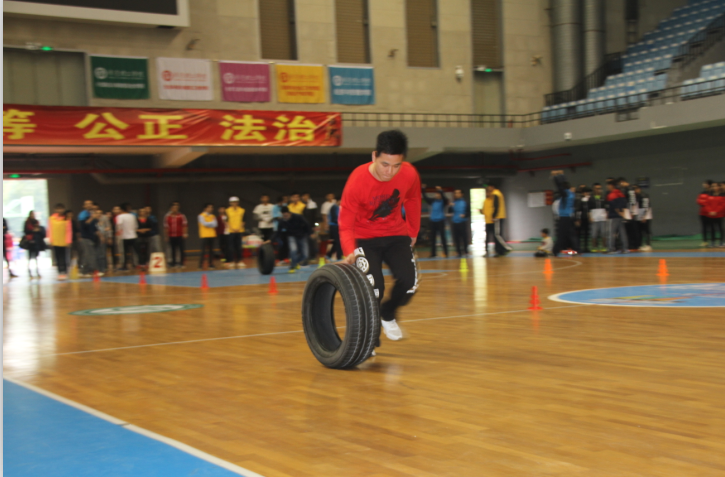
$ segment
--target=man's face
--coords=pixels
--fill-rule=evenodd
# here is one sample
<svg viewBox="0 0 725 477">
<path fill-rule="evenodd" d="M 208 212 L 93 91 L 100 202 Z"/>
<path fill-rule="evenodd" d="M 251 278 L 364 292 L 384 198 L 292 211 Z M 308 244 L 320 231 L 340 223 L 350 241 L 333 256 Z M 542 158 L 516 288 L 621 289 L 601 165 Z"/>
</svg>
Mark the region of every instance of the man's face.
<svg viewBox="0 0 725 477">
<path fill-rule="evenodd" d="M 289 202 L 289 198 L 288 196 L 284 196 L 282 197 L 282 201 L 281 203 L 283 204 L 287 204 Z"/>
<path fill-rule="evenodd" d="M 213 212 L 213 205 L 210 205 L 205 208 L 205 212 L 208 214 L 212 214 Z"/>
<path fill-rule="evenodd" d="M 219 207 L 218 209 L 218 213 L 219 215 L 223 215 L 225 214 L 225 210 L 227 210 L 223 207 Z"/>
<path fill-rule="evenodd" d="M 300 201 L 300 197 L 299 194 L 295 194 L 291 195 L 290 199 L 292 203 L 296 203 Z"/>
<path fill-rule="evenodd" d="M 114 215 L 118 215 L 122 213 L 121 208 L 118 206 L 114 206 L 112 210 L 112 211 Z"/>
<path fill-rule="evenodd" d="M 57 214 L 62 214 L 64 213 L 64 209 L 59 207 L 58 207 L 54 209 L 54 212 Z"/>
<path fill-rule="evenodd" d="M 178 213 L 179 211 L 179 204 L 173 204 L 170 209 L 171 212 L 174 213 Z"/>
<path fill-rule="evenodd" d="M 373 154 L 373 172 L 375 177 L 384 182 L 392 180 L 401 169 L 405 156 L 401 154 L 399 155 L 390 155 L 382 152 L 378 157 L 374 151 Z"/>
<path fill-rule="evenodd" d="M 239 203 L 238 201 L 230 201 L 230 206 L 236 208 L 234 207 L 238 207 Z"/>
<path fill-rule="evenodd" d="M 454 193 L 454 197 L 456 200 L 464 198 L 461 190 L 455 190 Z"/>
<path fill-rule="evenodd" d="M 91 200 L 88 200 L 84 201 L 84 209 L 88 210 L 92 210 L 93 206 L 93 202 Z"/>
<path fill-rule="evenodd" d="M 328 194 L 326 195 L 326 199 L 329 203 L 330 202 L 336 199 L 335 198 L 334 194 Z"/>
<path fill-rule="evenodd" d="M 269 203 L 269 197 L 265 195 L 261 197 L 261 203 L 265 205 Z"/>
<path fill-rule="evenodd" d="M 602 187 L 599 185 L 595 186 L 594 186 L 593 190 L 595 195 L 600 195 L 602 192 Z"/>
<path fill-rule="evenodd" d="M 610 193 L 611 192 L 615 189 L 615 185 L 612 183 L 608 183 L 607 185 L 607 189 Z"/>
<path fill-rule="evenodd" d="M 583 194 L 584 197 L 590 197 L 591 193 L 591 192 L 588 191 L 584 191 Z"/>
<path fill-rule="evenodd" d="M 289 220 L 291 218 L 292 214 L 289 212 L 285 212 L 281 215 L 283 215 L 284 220 Z"/>
<path fill-rule="evenodd" d="M 95 219 L 100 219 L 102 215 L 102 211 L 101 210 L 96 208 L 93 212 L 92 217 Z"/>
<path fill-rule="evenodd" d="M 495 188 L 492 186 L 490 185 L 486 187 L 487 194 L 490 195 L 494 192 Z"/>
</svg>

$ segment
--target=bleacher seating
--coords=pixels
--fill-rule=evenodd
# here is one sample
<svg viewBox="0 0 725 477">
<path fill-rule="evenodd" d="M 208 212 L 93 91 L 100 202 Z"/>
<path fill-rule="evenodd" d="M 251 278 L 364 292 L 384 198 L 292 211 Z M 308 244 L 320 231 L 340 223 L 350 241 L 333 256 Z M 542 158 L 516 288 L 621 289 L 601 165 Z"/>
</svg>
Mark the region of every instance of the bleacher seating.
<svg viewBox="0 0 725 477">
<path fill-rule="evenodd" d="M 725 62 L 722 62 L 714 64 L 706 65 L 702 67 L 698 78 L 686 80 L 681 87 L 681 93 L 682 99 L 691 99 L 702 96 L 716 94 L 722 94 L 725 90 Z"/>
<path fill-rule="evenodd" d="M 655 30 L 645 34 L 640 42 L 631 45 L 622 57 L 623 73 L 607 77 L 603 86 L 589 90 L 587 98 L 583 100 L 546 107 L 542 110 L 542 122 L 551 122 L 612 111 L 617 109 L 642 105 L 649 97 L 655 96 L 667 86 L 667 73 L 676 57 L 682 53 L 682 47 L 717 18 L 725 12 L 725 0 L 690 0 L 687 5 L 675 9 L 670 17 L 662 21 Z M 725 62 L 703 67 L 700 78 L 686 81 L 682 88 L 683 98 L 688 99 L 725 90 Z"/>
</svg>

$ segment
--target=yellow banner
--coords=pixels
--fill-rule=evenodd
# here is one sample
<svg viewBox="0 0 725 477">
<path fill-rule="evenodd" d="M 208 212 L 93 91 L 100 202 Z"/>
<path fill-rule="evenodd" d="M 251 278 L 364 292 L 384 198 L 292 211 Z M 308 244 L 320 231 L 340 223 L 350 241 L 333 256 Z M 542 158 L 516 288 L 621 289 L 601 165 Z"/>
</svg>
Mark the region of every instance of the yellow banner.
<svg viewBox="0 0 725 477">
<path fill-rule="evenodd" d="M 277 100 L 281 103 L 325 103 L 324 78 L 324 66 L 288 65 L 276 65 L 277 89 Z"/>
</svg>

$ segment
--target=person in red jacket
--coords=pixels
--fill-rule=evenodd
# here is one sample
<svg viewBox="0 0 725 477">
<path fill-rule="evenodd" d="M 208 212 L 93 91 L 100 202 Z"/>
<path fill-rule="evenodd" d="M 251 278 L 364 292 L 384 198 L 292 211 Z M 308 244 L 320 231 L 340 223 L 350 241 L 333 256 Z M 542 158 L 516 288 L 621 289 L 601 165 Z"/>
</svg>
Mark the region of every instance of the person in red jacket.
<svg viewBox="0 0 725 477">
<path fill-rule="evenodd" d="M 711 222 L 709 219 L 707 211 L 707 206 L 709 199 L 713 180 L 709 180 L 702 183 L 703 190 L 698 197 L 697 202 L 700 207 L 699 214 L 702 227 L 702 238 L 703 242 L 699 246 L 704 247 L 708 245 L 708 233 L 711 229 Z"/>
<path fill-rule="evenodd" d="M 349 177 L 342 195 L 339 214 L 339 232 L 346 263 L 357 265 L 372 283 L 377 299 L 382 302 L 385 290 L 382 266 L 383 262 L 388 265 L 396 281 L 389 299 L 379 306 L 383 331 L 390 340 L 399 340 L 404 337 L 396 319 L 397 309 L 409 302 L 418 287 L 418 272 L 413 248 L 419 232 L 421 211 L 421 185 L 418 173 L 414 166 L 405 161 L 408 147 L 407 137 L 399 130 L 390 130 L 378 134 L 376 149 L 372 154 L 372 162 L 357 167 Z M 401 211 L 404 206 L 406 214 L 404 219 Z"/>
<path fill-rule="evenodd" d="M 707 247 L 713 247 L 717 246 L 722 247 L 724 246 L 723 235 L 723 219 L 725 216 L 725 192 L 722 188 L 720 183 L 714 182 L 711 187 L 711 194 L 707 203 L 706 208 L 708 219 L 710 223 L 712 243 Z M 716 232 L 719 233 L 719 242 L 716 243 Z"/>
</svg>

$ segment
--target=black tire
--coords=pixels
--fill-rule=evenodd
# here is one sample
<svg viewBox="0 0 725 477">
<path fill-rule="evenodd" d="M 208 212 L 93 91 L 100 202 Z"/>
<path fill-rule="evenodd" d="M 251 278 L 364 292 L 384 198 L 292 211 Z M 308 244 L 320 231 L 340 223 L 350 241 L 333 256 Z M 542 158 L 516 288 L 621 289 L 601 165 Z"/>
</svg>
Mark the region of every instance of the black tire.
<svg viewBox="0 0 725 477">
<path fill-rule="evenodd" d="M 275 258 L 274 247 L 269 243 L 265 243 L 260 246 L 257 251 L 257 263 L 259 272 L 263 275 L 269 275 L 273 273 L 275 266 Z"/>
<path fill-rule="evenodd" d="M 343 263 L 327 265 L 313 272 L 307 281 L 304 291 L 302 309 L 303 328 L 307 342 L 314 356 L 325 366 L 334 369 L 347 369 L 355 367 L 370 357 L 380 333 L 380 324 L 379 307 L 371 283 L 355 266 Z M 344 339 L 339 338 L 334 313 L 334 298 L 336 293 L 340 293 L 345 307 L 345 330 Z"/>
</svg>

